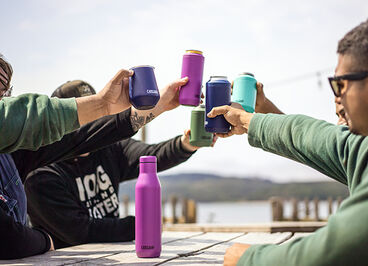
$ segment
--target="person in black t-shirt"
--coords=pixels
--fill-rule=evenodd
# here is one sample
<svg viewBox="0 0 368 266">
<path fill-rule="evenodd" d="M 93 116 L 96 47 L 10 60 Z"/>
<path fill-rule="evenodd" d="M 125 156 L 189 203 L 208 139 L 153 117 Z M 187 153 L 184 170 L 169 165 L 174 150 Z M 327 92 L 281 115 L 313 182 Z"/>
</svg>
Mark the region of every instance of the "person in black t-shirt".
<svg viewBox="0 0 368 266">
<path fill-rule="evenodd" d="M 129 108 L 123 112 L 101 118 L 93 122 L 86 124 L 78 129 L 64 136 L 61 140 L 45 146 L 33 146 L 33 150 L 25 150 L 32 147 L 24 147 L 8 154 L 2 154 L 2 158 L 0 158 L 0 170 L 2 177 L 2 181 L 4 181 L 4 174 L 9 177 L 12 185 L 1 182 L 0 187 L 2 191 L 6 191 L 6 195 L 2 194 L 0 198 L 0 233 L 2 241 L 0 245 L 0 260 L 21 258 L 43 253 L 55 249 L 50 235 L 40 228 L 35 227 L 31 228 L 24 223 L 18 220 L 17 217 L 24 217 L 26 213 L 26 206 L 19 208 L 19 204 L 26 204 L 26 198 L 22 182 L 25 182 L 28 174 L 35 169 L 48 165 L 52 163 L 76 157 L 82 154 L 103 148 L 114 143 L 133 136 L 136 132 L 131 123 L 132 115 L 142 114 Z M 179 79 L 159 91 L 163 100 L 158 103 L 159 110 L 155 110 L 155 114 L 169 110 L 179 105 L 177 97 L 177 92 L 178 88 L 186 83 L 188 79 Z M 121 76 L 116 75 L 113 80 L 108 83 L 105 88 L 113 86 L 122 86 L 126 87 L 126 83 L 113 83 Z M 37 101 L 37 108 L 48 108 L 49 106 L 42 106 L 43 101 Z M 54 117 L 54 112 L 50 112 L 50 108 L 44 115 L 48 114 Z M 68 114 L 67 112 L 59 118 L 62 119 L 67 118 Z M 117 109 L 109 109 L 104 112 L 115 112 Z M 81 102 L 93 96 L 90 96 L 76 102 Z M 88 117 L 92 114 L 84 113 L 83 117 Z M 127 228 L 131 226 L 128 222 L 124 224 Z M 50 121 L 50 117 L 45 117 L 46 121 Z M 53 133 L 56 128 L 49 128 Z M 21 197 L 25 201 L 18 201 Z M 83 119 L 83 123 L 86 123 L 86 119 Z M 126 235 L 127 239 L 132 236 Z M 61 126 L 59 130 L 64 131 Z M 124 71 L 119 71 L 120 75 Z M 142 123 L 149 122 L 147 120 Z M 5 196 L 9 196 L 11 200 Z"/>
<path fill-rule="evenodd" d="M 25 185 L 28 201 L 28 211 L 32 224 L 48 232 L 54 241 L 55 249 L 79 244 L 95 242 L 111 242 L 130 241 L 135 238 L 134 217 L 130 216 L 123 218 L 119 218 L 119 204 L 118 195 L 119 183 L 131 179 L 137 178 L 139 171 L 139 157 L 145 155 L 156 155 L 158 164 L 158 171 L 162 171 L 175 166 L 187 160 L 198 148 L 189 144 L 189 137 L 190 131 L 186 130 L 184 135 L 156 144 L 151 145 L 129 138 L 115 143 L 97 151 L 40 168 L 30 174 Z M 64 84 L 55 91 L 52 96 L 63 97 L 77 97 L 96 93 L 88 83 L 81 81 L 72 81 Z M 141 111 L 132 107 L 130 117 L 131 126 L 135 132 L 146 122 L 151 121 L 160 112 L 156 109 Z M 168 109 L 174 108 L 178 106 L 177 96 Z M 103 138 L 109 138 L 109 134 L 102 134 L 93 136 L 98 139 Z M 160 100 L 165 100 L 165 94 Z"/>
</svg>

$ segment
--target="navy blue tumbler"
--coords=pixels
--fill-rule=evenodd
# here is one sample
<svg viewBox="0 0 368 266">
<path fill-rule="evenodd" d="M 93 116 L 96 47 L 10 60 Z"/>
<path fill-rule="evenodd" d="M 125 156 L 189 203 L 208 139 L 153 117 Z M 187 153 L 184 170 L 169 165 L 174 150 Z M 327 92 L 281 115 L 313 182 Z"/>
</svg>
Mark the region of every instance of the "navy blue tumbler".
<svg viewBox="0 0 368 266">
<path fill-rule="evenodd" d="M 225 133 L 229 132 L 230 128 L 230 124 L 226 121 L 223 115 L 218 116 L 214 118 L 207 117 L 207 114 L 215 107 L 226 105 L 231 105 L 231 85 L 226 76 L 211 76 L 209 81 L 206 84 L 206 113 L 205 128 L 207 132 L 220 133 Z"/>
<path fill-rule="evenodd" d="M 129 96 L 131 104 L 137 109 L 142 110 L 152 109 L 156 105 L 160 98 L 160 96 L 155 77 L 154 72 L 154 67 L 150 66 L 137 66 L 130 69 L 134 71 L 134 75 L 130 78 L 129 87 Z"/>
</svg>

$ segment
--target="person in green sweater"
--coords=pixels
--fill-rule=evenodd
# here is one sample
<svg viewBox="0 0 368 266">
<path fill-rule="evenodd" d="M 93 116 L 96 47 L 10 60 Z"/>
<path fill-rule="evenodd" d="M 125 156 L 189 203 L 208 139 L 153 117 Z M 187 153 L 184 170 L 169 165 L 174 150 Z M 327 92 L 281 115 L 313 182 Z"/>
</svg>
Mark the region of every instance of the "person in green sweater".
<svg viewBox="0 0 368 266">
<path fill-rule="evenodd" d="M 9 97 L 11 90 L 10 82 L 13 71 L 11 66 L 0 54 L 0 201 L 0 260 L 21 258 L 43 253 L 54 249 L 53 242 L 48 233 L 39 228 L 30 228 L 26 226 L 26 210 L 27 202 L 22 182 L 24 182 L 29 172 L 37 168 L 73 155 L 76 156 L 83 153 L 78 145 L 78 141 L 83 141 L 85 153 L 91 151 L 93 143 L 95 148 L 103 147 L 106 140 L 122 139 L 126 136 L 134 134 L 138 129 L 133 127 L 133 121 L 123 126 L 118 122 L 120 118 L 124 121 L 128 119 L 131 114 L 128 92 L 129 78 L 134 72 L 126 70 L 119 71 L 107 85 L 97 94 L 78 98 L 58 99 L 36 94 L 27 94 L 16 97 Z M 134 118 L 139 119 L 136 124 L 142 126 L 163 112 L 176 108 L 179 104 L 178 99 L 178 88 L 186 84 L 189 78 L 182 78 L 171 83 L 160 91 L 161 97 L 155 108 L 150 111 L 150 115 L 146 117 L 148 110 L 134 110 Z M 109 138 L 99 139 L 95 137 L 95 133 L 105 128 L 112 130 L 114 134 L 109 134 Z M 106 115 L 108 116 L 92 123 L 89 122 Z M 58 153 L 52 152 L 46 157 L 47 151 L 58 150 Z M 74 131 L 82 125 L 84 125 L 80 130 Z M 65 135 L 62 141 L 57 142 Z"/>
<path fill-rule="evenodd" d="M 34 94 L 24 94 L 17 97 L 3 97 L 10 94 L 12 88 L 10 85 L 13 72 L 11 65 L 7 62 L 2 54 L 0 54 L 0 147 L 0 152 L 5 153 L 9 153 L 19 149 L 29 149 L 36 150 L 40 147 L 54 142 L 60 140 L 62 136 L 74 130 L 87 123 L 95 120 L 103 116 L 115 114 L 128 109 L 130 105 L 128 93 L 129 77 L 133 75 L 133 71 L 122 69 L 112 78 L 100 92 L 94 95 L 78 98 L 63 99 L 53 98 L 44 95 Z"/>
<path fill-rule="evenodd" d="M 328 78 L 335 97 L 335 102 L 341 103 L 348 118 L 348 127 L 335 125 L 326 122 L 302 115 L 264 114 L 260 113 L 250 114 L 241 109 L 238 105 L 216 107 L 208 114 L 209 118 L 222 114 L 232 126 L 231 131 L 226 134 L 218 134 L 222 137 L 228 137 L 232 135 L 248 133 L 248 141 L 251 145 L 307 165 L 336 180 L 348 186 L 350 194 L 334 215 L 330 216 L 326 226 L 318 230 L 312 235 L 279 245 L 257 245 L 235 244 L 227 250 L 224 259 L 224 265 L 309 265 L 313 266 L 326 265 L 368 265 L 368 164 L 368 91 L 368 21 L 365 21 L 346 34 L 338 43 L 338 62 L 335 72 L 335 76 Z M 271 108 L 265 99 L 265 109 Z"/>
</svg>

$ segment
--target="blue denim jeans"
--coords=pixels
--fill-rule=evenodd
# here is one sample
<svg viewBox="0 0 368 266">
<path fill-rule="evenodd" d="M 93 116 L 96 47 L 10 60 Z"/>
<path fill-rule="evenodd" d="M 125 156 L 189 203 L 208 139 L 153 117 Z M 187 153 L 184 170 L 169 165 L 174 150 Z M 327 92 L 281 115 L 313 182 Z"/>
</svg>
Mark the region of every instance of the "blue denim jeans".
<svg viewBox="0 0 368 266">
<path fill-rule="evenodd" d="M 9 154 L 0 154 L 0 206 L 7 214 L 15 219 L 15 221 L 22 223 L 24 225 L 26 224 L 27 210 L 27 204 L 26 197 L 23 185 L 19 175 L 18 171 L 12 158 Z"/>
</svg>

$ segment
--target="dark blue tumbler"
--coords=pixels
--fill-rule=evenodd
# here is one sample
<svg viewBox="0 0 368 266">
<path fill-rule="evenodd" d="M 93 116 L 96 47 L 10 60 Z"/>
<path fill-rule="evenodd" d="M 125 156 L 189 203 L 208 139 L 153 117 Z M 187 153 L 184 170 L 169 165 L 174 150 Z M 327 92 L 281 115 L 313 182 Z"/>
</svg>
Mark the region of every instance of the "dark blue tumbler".
<svg viewBox="0 0 368 266">
<path fill-rule="evenodd" d="M 230 129 L 230 125 L 225 119 L 223 115 L 218 116 L 214 118 L 207 117 L 207 114 L 215 107 L 226 105 L 231 105 L 231 85 L 226 76 L 211 76 L 209 81 L 206 84 L 206 113 L 205 128 L 207 132 L 220 133 L 227 133 Z"/>
<path fill-rule="evenodd" d="M 129 87 L 129 96 L 131 104 L 137 109 L 142 110 L 152 109 L 156 105 L 160 98 L 160 96 L 155 77 L 154 72 L 154 67 L 150 66 L 137 66 L 130 69 L 134 71 L 134 75 L 130 78 Z"/>
</svg>

